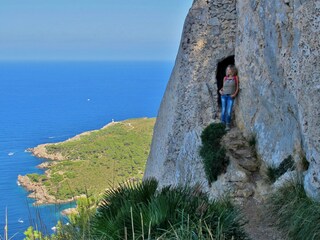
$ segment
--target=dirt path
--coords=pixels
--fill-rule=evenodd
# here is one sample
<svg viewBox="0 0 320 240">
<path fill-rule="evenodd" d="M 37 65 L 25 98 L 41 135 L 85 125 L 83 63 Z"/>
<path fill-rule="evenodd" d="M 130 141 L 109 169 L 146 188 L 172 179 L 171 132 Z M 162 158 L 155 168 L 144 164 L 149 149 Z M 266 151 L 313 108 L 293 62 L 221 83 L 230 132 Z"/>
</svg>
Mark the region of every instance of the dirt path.
<svg viewBox="0 0 320 240">
<path fill-rule="evenodd" d="M 265 190 L 261 195 L 262 188 L 261 185 L 267 185 L 263 180 L 263 178 L 260 173 L 260 165 L 255 153 L 254 147 L 249 145 L 246 139 L 242 135 L 241 131 L 236 128 L 234 128 L 227 133 L 223 140 L 223 142 L 227 151 L 227 155 L 233 164 L 247 175 L 248 182 L 241 185 L 243 186 L 250 187 L 251 192 L 250 196 L 246 196 L 240 199 L 235 197 L 235 202 L 239 206 L 248 222 L 245 226 L 245 229 L 250 239 L 255 240 L 285 240 L 284 236 L 275 228 L 275 221 L 269 213 L 265 203 L 265 194 L 269 191 Z M 235 192 L 244 191 L 247 189 L 239 188 Z"/>
<path fill-rule="evenodd" d="M 247 200 L 242 207 L 242 211 L 246 218 L 249 222 L 246 224 L 245 229 L 249 236 L 253 240 L 286 240 L 282 235 L 282 233 L 278 231 L 274 225 L 275 219 L 270 219 L 270 216 L 268 217 L 267 209 L 265 207 L 264 201 L 260 201 L 251 197 L 247 199 Z"/>
</svg>

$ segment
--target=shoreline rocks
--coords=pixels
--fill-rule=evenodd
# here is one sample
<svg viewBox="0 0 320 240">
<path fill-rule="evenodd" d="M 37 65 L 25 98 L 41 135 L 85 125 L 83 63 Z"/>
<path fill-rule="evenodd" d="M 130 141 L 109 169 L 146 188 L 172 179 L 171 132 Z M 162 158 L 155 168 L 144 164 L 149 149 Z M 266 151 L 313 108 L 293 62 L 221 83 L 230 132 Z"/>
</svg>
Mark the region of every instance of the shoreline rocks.
<svg viewBox="0 0 320 240">
<path fill-rule="evenodd" d="M 41 144 L 37 146 L 34 148 L 30 148 L 29 151 L 35 156 L 39 158 L 41 158 L 53 161 L 60 161 L 64 160 L 64 158 L 61 153 L 56 153 L 52 154 L 47 152 L 46 147 L 46 146 L 50 145 L 54 145 L 57 143 L 48 143 L 44 144 Z"/>
<path fill-rule="evenodd" d="M 35 182 L 31 181 L 29 177 L 27 176 L 18 175 L 18 183 L 26 189 L 26 190 L 31 193 L 27 197 L 35 199 L 35 203 L 33 203 L 33 205 L 52 204 L 58 204 L 71 202 L 76 201 L 77 197 L 65 200 L 60 200 L 49 194 L 46 188 L 40 183 Z"/>
<path fill-rule="evenodd" d="M 34 205 L 51 204 L 58 204 L 72 202 L 81 196 L 76 196 L 70 199 L 61 200 L 54 197 L 54 196 L 50 195 L 45 186 L 40 182 L 34 182 L 27 176 L 18 175 L 18 184 L 25 188 L 30 193 L 27 197 L 35 199 Z M 46 146 L 59 144 L 65 142 L 78 140 L 81 136 L 89 134 L 99 130 L 90 130 L 92 131 L 87 131 L 70 138 L 64 141 L 56 143 L 49 143 L 41 144 L 33 148 L 26 149 L 27 152 L 31 152 L 33 156 L 39 158 L 47 160 L 36 166 L 41 169 L 47 169 L 43 174 L 48 178 L 50 178 L 50 167 L 58 163 L 56 162 L 66 160 L 61 153 L 47 153 Z M 102 129 L 112 126 L 121 122 L 112 121 L 106 125 L 101 128 Z"/>
</svg>

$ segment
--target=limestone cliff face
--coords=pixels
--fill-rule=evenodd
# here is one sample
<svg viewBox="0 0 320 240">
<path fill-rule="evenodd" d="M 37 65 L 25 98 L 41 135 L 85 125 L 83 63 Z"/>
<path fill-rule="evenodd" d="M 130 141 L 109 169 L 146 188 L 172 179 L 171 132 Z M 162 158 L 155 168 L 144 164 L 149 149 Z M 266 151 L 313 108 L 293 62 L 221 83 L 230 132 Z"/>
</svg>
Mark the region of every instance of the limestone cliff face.
<svg viewBox="0 0 320 240">
<path fill-rule="evenodd" d="M 319 40 L 320 26 L 320 1 L 310 0 L 195 0 L 186 19 L 180 46 L 175 65 L 162 102 L 155 127 L 153 140 L 145 174 L 145 178 L 153 176 L 159 180 L 161 185 L 175 184 L 188 182 L 192 184 L 198 182 L 204 183 L 204 188 L 208 190 L 201 160 L 198 154 L 198 149 L 201 143 L 200 134 L 207 125 L 219 118 L 219 108 L 217 98 L 219 63 L 230 56 L 234 56 L 235 63 L 239 70 L 240 94 L 236 101 L 234 122 L 247 136 L 256 135 L 258 154 L 267 165 L 278 165 L 291 154 L 297 162 L 305 155 L 310 164 L 305 179 L 305 187 L 309 195 L 320 199 L 320 89 L 320 60 L 319 56 L 320 46 Z M 219 181 L 212 186 L 212 191 L 223 185 Z"/>
<path fill-rule="evenodd" d="M 144 177 L 147 178 L 151 176 L 156 177 L 162 185 L 182 183 L 189 181 L 191 184 L 197 182 L 206 182 L 201 160 L 198 154 L 198 149 L 201 143 L 200 135 L 204 127 L 213 121 L 217 116 L 218 110 L 216 76 L 215 72 L 219 61 L 235 53 L 236 9 L 235 1 L 231 0 L 221 0 L 208 3 L 205 1 L 195 1 L 186 19 L 179 51 L 173 71 L 160 107 L 155 127 L 151 149 Z"/>
<path fill-rule="evenodd" d="M 319 35 L 320 31 L 320 1 L 270 0 L 250 1 L 237 1 L 238 18 L 235 59 L 239 69 L 239 74 L 241 81 L 241 91 L 236 112 L 238 126 L 249 134 L 256 133 L 258 141 L 258 152 L 263 160 L 269 165 L 279 165 L 283 159 L 292 154 L 297 162 L 305 155 L 310 164 L 305 180 L 305 188 L 309 195 L 320 199 L 320 111 L 319 105 L 320 99 L 320 59 L 319 55 L 320 47 Z"/>
</svg>

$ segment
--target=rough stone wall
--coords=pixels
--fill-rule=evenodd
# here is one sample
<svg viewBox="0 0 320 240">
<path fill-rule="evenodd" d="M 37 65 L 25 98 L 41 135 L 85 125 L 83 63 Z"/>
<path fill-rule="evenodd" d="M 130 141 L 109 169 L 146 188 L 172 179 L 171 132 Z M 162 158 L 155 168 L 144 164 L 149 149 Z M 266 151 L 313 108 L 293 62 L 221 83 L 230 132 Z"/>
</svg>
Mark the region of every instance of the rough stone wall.
<svg viewBox="0 0 320 240">
<path fill-rule="evenodd" d="M 320 46 L 319 40 L 320 26 L 320 0 L 195 0 L 186 19 L 180 46 L 174 69 L 162 101 L 154 131 L 154 135 L 145 173 L 145 178 L 156 177 L 162 185 L 186 183 L 206 182 L 202 165 L 198 152 L 201 131 L 218 116 L 216 73 L 218 62 L 231 55 L 235 55 L 235 62 L 239 70 L 240 92 L 235 105 L 236 124 L 248 136 L 255 134 L 257 139 L 257 148 L 259 156 L 268 165 L 278 166 L 284 158 L 292 155 L 297 163 L 304 154 L 310 165 L 305 177 L 305 189 L 310 196 L 320 199 L 320 60 L 319 56 Z M 211 190 L 216 192 L 223 191 L 224 184 L 218 180 Z"/>
<path fill-rule="evenodd" d="M 239 68 L 239 75 L 241 83 L 241 91 L 236 112 L 238 126 L 249 135 L 256 134 L 258 152 L 264 162 L 268 165 L 278 166 L 287 156 L 292 155 L 297 162 L 305 155 L 310 164 L 305 180 L 305 188 L 308 194 L 320 200 L 320 110 L 319 106 L 320 98 L 320 59 L 319 55 L 320 47 L 319 37 L 320 33 L 320 1 L 308 0 L 301 1 L 297 0 L 242 0 L 237 2 L 238 20 L 235 60 Z"/>
<path fill-rule="evenodd" d="M 196 0 L 193 4 L 186 19 L 179 50 L 174 68 L 161 104 L 154 130 L 154 134 L 144 178 L 155 177 L 160 181 L 160 185 L 178 184 L 188 182 L 192 184 L 198 182 L 206 182 L 202 164 L 198 152 L 201 143 L 200 136 L 202 131 L 217 115 L 217 95 L 216 70 L 218 62 L 227 57 L 234 54 L 235 48 L 236 14 L 235 0 Z"/>
</svg>

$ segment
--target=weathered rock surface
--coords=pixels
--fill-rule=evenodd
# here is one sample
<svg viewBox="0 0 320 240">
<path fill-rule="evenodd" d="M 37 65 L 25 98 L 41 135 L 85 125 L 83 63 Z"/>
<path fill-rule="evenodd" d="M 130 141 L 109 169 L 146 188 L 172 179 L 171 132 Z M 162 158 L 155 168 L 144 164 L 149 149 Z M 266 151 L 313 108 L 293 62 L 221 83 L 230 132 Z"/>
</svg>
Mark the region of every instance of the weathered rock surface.
<svg viewBox="0 0 320 240">
<path fill-rule="evenodd" d="M 235 63 L 239 70 L 240 92 L 235 105 L 235 123 L 246 137 L 256 136 L 258 154 L 265 164 L 277 166 L 290 154 L 297 163 L 305 156 L 310 165 L 304 180 L 305 189 L 310 196 L 320 200 L 320 110 L 318 106 L 320 101 L 320 43 L 319 39 L 320 27 L 320 0 L 237 0 L 195 0 L 186 19 L 176 63 L 162 101 L 154 131 L 153 140 L 144 178 L 156 177 L 162 185 L 202 182 L 204 190 L 208 190 L 201 161 L 197 151 L 201 144 L 200 135 L 203 129 L 219 116 L 216 73 L 218 63 L 229 56 L 235 55 Z M 249 170 L 255 170 L 246 159 L 242 159 L 242 168 Z M 216 189 L 224 193 L 227 189 Z"/>
<path fill-rule="evenodd" d="M 250 146 L 247 141 L 243 136 L 241 131 L 237 128 L 232 128 L 222 139 L 221 143 L 226 150 L 226 156 L 230 159 L 230 163 L 225 174 L 220 175 L 218 181 L 212 184 L 212 187 L 210 192 L 214 198 L 219 197 L 214 194 L 220 190 L 222 194 L 227 193 L 233 202 L 237 204 L 246 220 L 245 229 L 250 239 L 261 240 L 280 240 L 285 239 L 282 233 L 277 230 L 275 224 L 275 219 L 267 212 L 266 203 L 266 198 L 273 188 L 266 181 L 262 175 L 264 171 L 261 165 L 261 161 L 259 161 L 255 153 L 255 145 Z M 289 179 L 284 176 L 284 178 L 278 185 L 282 184 Z"/>
<path fill-rule="evenodd" d="M 297 162 L 305 155 L 310 164 L 305 180 L 305 189 L 310 196 L 320 200 L 320 110 L 318 106 L 320 101 L 320 59 L 319 55 L 320 47 L 319 35 L 320 31 L 320 1 L 304 1 L 248 0 L 237 2 L 238 22 L 235 59 L 239 69 L 239 76 L 241 80 L 241 92 L 236 110 L 237 124 L 247 135 L 256 134 L 257 140 L 257 150 L 262 159 L 269 165 L 278 166 L 282 160 L 291 154 Z"/>
<path fill-rule="evenodd" d="M 230 162 L 227 168 L 226 173 L 219 176 L 217 181 L 213 183 L 210 189 L 210 193 L 212 198 L 217 198 L 221 195 L 227 194 L 237 202 L 237 203 L 242 204 L 248 197 L 256 195 L 260 196 L 259 192 L 256 194 L 257 189 L 256 188 L 256 175 L 259 175 L 260 163 L 255 155 L 255 151 L 254 147 L 250 146 L 247 141 L 242 135 L 241 131 L 237 128 L 233 128 L 222 138 L 221 142 L 222 146 L 226 149 L 226 155 Z"/>
<path fill-rule="evenodd" d="M 234 0 L 219 0 L 213 1 L 199 0 L 194 2 L 186 20 L 177 59 L 160 108 L 155 126 L 151 149 L 144 178 L 153 177 L 158 179 L 160 185 L 187 183 L 194 184 L 198 182 L 203 183 L 204 188 L 208 190 L 201 160 L 198 154 L 198 150 L 201 143 L 200 137 L 202 130 L 218 116 L 216 73 L 218 62 L 235 53 L 236 18 L 236 4 Z"/>
</svg>

